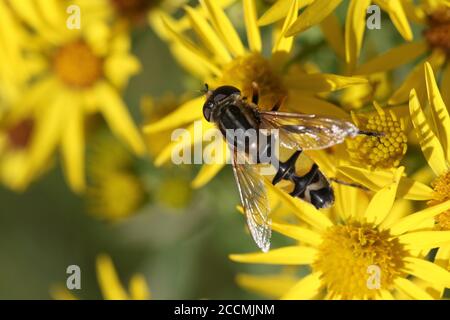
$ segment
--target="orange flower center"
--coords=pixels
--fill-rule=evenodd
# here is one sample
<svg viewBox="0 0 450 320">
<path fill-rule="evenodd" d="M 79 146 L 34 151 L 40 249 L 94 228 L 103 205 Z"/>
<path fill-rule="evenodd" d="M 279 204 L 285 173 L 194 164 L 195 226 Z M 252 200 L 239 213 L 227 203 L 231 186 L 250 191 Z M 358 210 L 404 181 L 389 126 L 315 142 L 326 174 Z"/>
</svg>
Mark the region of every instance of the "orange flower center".
<svg viewBox="0 0 450 320">
<path fill-rule="evenodd" d="M 424 35 L 428 43 L 431 48 L 439 48 L 445 51 L 450 56 L 450 8 L 446 7 L 442 7 L 432 12 L 428 17 L 428 29 L 424 30 Z"/>
<path fill-rule="evenodd" d="M 435 198 L 429 201 L 428 205 L 433 206 L 439 204 L 448 200 L 450 200 L 450 170 L 448 172 L 438 177 L 432 182 L 432 186 L 434 190 L 435 194 Z M 435 219 L 436 223 L 436 229 L 444 231 L 450 231 L 450 209 L 438 215 Z"/>
<path fill-rule="evenodd" d="M 259 103 L 259 107 L 263 109 L 271 109 L 273 106 L 287 95 L 287 91 L 284 87 L 280 77 L 272 68 L 269 61 L 260 54 L 258 53 L 251 53 L 244 56 L 238 57 L 224 67 L 222 78 L 219 80 L 219 84 L 224 85 L 231 85 L 239 88 L 245 97 L 251 97 L 253 89 L 252 85 L 255 83 L 258 85 L 260 97 Z"/>
<path fill-rule="evenodd" d="M 358 164 L 363 164 L 373 168 L 390 168 L 397 167 L 407 150 L 407 138 L 405 132 L 405 127 L 403 121 L 392 112 L 387 113 L 377 110 L 379 112 L 365 116 L 358 116 L 354 114 L 354 120 L 360 129 L 370 131 L 382 133 L 384 136 L 378 137 L 360 135 L 353 139 L 349 139 L 346 141 L 351 161 Z"/>
<path fill-rule="evenodd" d="M 33 131 L 34 125 L 34 121 L 30 117 L 19 122 L 7 130 L 7 134 L 10 148 L 18 150 L 24 149 L 28 146 Z"/>
<path fill-rule="evenodd" d="M 76 41 L 60 48 L 56 54 L 53 61 L 54 69 L 59 78 L 66 84 L 69 86 L 79 88 L 86 88 L 91 86 L 102 76 L 103 70 L 103 62 L 101 58 L 95 55 L 91 48 L 83 41 Z"/>
</svg>

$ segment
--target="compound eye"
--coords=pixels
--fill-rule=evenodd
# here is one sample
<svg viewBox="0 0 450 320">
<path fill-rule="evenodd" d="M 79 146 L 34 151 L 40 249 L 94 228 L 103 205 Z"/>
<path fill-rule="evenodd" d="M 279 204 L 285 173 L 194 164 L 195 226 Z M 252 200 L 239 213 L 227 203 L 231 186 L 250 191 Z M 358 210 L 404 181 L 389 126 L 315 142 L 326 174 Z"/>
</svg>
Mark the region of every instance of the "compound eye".
<svg viewBox="0 0 450 320">
<path fill-rule="evenodd" d="M 209 122 L 211 121 L 211 117 L 212 113 L 213 103 L 211 102 L 206 102 L 203 107 L 203 114 L 205 119 Z"/>
</svg>

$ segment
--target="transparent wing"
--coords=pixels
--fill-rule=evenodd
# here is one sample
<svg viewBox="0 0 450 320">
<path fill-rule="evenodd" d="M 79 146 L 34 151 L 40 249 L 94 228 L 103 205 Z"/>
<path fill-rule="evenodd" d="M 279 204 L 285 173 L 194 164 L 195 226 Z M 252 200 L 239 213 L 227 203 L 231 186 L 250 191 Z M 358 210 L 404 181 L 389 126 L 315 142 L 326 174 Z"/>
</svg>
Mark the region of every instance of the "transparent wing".
<svg viewBox="0 0 450 320">
<path fill-rule="evenodd" d="M 278 129 L 280 144 L 285 147 L 292 149 L 314 150 L 327 148 L 334 145 L 342 143 L 347 136 L 353 137 L 359 133 L 358 128 L 350 122 L 343 120 L 314 115 L 290 113 L 270 111 L 265 112 L 261 110 L 261 129 Z"/>
<path fill-rule="evenodd" d="M 258 247 L 264 252 L 268 251 L 270 247 L 271 227 L 271 221 L 268 216 L 269 214 L 269 205 L 265 185 L 256 169 L 256 166 L 244 161 L 245 154 L 237 153 L 235 151 L 233 158 L 233 170 L 238 188 L 248 227 L 251 234 Z"/>
</svg>

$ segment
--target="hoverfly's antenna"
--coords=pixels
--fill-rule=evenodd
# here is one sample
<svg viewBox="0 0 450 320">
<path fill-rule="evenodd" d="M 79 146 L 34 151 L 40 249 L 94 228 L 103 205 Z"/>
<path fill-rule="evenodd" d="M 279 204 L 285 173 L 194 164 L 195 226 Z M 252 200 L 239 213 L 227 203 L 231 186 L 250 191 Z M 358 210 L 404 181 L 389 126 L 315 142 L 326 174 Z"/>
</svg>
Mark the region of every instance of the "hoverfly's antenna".
<svg viewBox="0 0 450 320">
<path fill-rule="evenodd" d="M 343 185 L 353 187 L 366 191 L 370 191 L 371 190 L 366 187 L 356 183 L 351 183 L 335 178 L 329 178 L 330 181 Z"/>
<path fill-rule="evenodd" d="M 209 86 L 207 83 L 204 84 L 204 88 L 199 91 L 204 95 L 206 95 L 206 98 L 210 98 L 208 97 L 212 94 L 212 90 L 209 89 Z"/>
<path fill-rule="evenodd" d="M 204 88 L 199 91 L 203 94 L 207 94 L 209 91 L 209 86 L 206 82 L 204 85 Z"/>
<path fill-rule="evenodd" d="M 385 133 L 381 132 L 368 131 L 362 130 L 358 130 L 357 134 L 358 134 L 374 137 L 380 137 L 385 136 Z"/>
</svg>

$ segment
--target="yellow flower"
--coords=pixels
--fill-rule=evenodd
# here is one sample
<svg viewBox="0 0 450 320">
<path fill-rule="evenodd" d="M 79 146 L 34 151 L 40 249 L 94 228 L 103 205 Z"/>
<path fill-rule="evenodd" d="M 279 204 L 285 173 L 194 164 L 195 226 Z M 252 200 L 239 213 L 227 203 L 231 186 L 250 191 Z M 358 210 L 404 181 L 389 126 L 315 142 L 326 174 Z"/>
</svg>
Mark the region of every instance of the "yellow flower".
<svg viewBox="0 0 450 320">
<path fill-rule="evenodd" d="M 429 299 L 433 297 L 412 282 L 409 277 L 414 276 L 434 285 L 445 287 L 450 287 L 450 272 L 423 258 L 430 249 L 450 244 L 450 231 L 432 231 L 432 218 L 444 210 L 450 209 L 450 201 L 411 214 L 410 208 L 406 209 L 403 201 L 395 203 L 398 186 L 404 167 L 396 169 L 393 181 L 375 194 L 370 202 L 361 190 L 342 186 L 336 186 L 336 219 L 331 218 L 307 204 L 278 191 L 279 197 L 290 204 L 296 215 L 311 228 L 273 222 L 273 230 L 300 242 L 296 245 L 274 249 L 265 253 L 231 254 L 231 260 L 244 263 L 258 263 L 280 265 L 305 265 L 311 268 L 311 273 L 301 279 L 281 297 L 285 299 L 314 299 L 318 298 L 337 299 L 392 299 L 397 291 L 403 292 L 413 299 Z"/>
<path fill-rule="evenodd" d="M 103 296 L 105 300 L 147 300 L 151 298 L 149 288 L 143 275 L 139 274 L 134 275 L 130 278 L 128 293 L 121 283 L 110 257 L 104 253 L 97 256 L 96 265 L 96 270 L 98 282 Z M 73 300 L 77 298 L 66 289 L 59 285 L 53 287 L 51 290 L 51 295 L 58 300 Z"/>
<path fill-rule="evenodd" d="M 350 0 L 348 5 L 344 37 L 342 34 L 338 19 L 333 12 L 344 0 L 308 0 L 306 1 L 301 1 L 302 7 L 307 7 L 285 32 L 286 36 L 292 36 L 306 30 L 315 25 L 319 25 L 327 41 L 339 56 L 344 57 L 351 69 L 356 65 L 361 49 L 366 26 L 366 12 L 368 7 L 373 3 L 379 6 L 388 13 L 392 22 L 404 39 L 411 41 L 413 37 L 412 31 L 408 22 L 403 5 L 401 0 Z M 266 25 L 279 20 L 286 15 L 291 1 L 289 0 L 278 0 L 259 20 L 260 25 Z M 342 46 L 345 42 L 345 48 Z"/>
<path fill-rule="evenodd" d="M 136 160 L 130 152 L 116 139 L 110 135 L 101 133 L 92 143 L 91 153 L 88 157 L 87 166 L 88 185 L 86 195 L 86 199 L 88 212 L 101 219 L 113 222 L 121 221 L 136 212 L 144 203 L 147 197 L 146 189 L 143 182 L 137 174 L 136 164 Z"/>
<path fill-rule="evenodd" d="M 402 65 L 409 63 L 426 54 L 427 56 L 425 60 L 436 70 L 442 69 L 443 73 L 442 78 L 442 88 L 450 88 L 450 64 L 445 62 L 450 61 L 450 6 L 447 1 L 439 0 L 434 1 L 421 1 L 421 3 L 416 5 L 409 1 L 403 1 L 410 20 L 415 22 L 423 26 L 422 39 L 411 43 L 403 44 L 384 53 L 363 64 L 356 68 L 354 74 L 369 74 L 379 72 L 383 72 L 397 68 Z M 424 60 L 413 69 L 394 93 L 389 100 L 389 104 L 399 104 L 408 101 L 410 90 L 415 88 L 420 99 L 425 98 L 426 92 L 423 80 L 424 74 L 422 65 Z M 450 94 L 448 89 L 443 92 L 443 98 L 446 103 L 450 105 Z"/>
<path fill-rule="evenodd" d="M 427 200 L 433 205 L 444 201 L 450 199 L 450 189 L 448 189 L 449 179 L 449 171 L 450 149 L 449 145 L 450 137 L 450 117 L 447 108 L 439 91 L 431 65 L 426 62 L 424 66 L 426 92 L 428 96 L 427 103 L 429 105 L 431 119 L 425 114 L 415 89 L 411 90 L 409 109 L 412 122 L 419 141 L 422 152 L 429 166 L 434 173 L 435 182 L 431 183 L 431 187 L 417 181 L 404 177 L 400 182 L 401 189 L 400 193 L 402 197 L 413 200 Z M 350 166 L 341 166 L 338 171 L 356 182 L 361 184 L 372 190 L 377 191 L 391 179 L 391 173 L 387 171 L 372 171 Z M 446 225 L 446 221 L 442 221 L 443 225 Z"/>
<path fill-rule="evenodd" d="M 293 44 L 293 38 L 284 38 L 283 33 L 297 16 L 298 2 L 293 0 L 281 31 L 275 31 L 271 57 L 267 58 L 262 55 L 263 44 L 256 18 L 255 2 L 251 0 L 243 0 L 244 18 L 249 48 L 245 48 L 237 32 L 225 13 L 215 1 L 205 0 L 200 2 L 206 14 L 206 18 L 190 7 L 186 7 L 186 12 L 193 30 L 201 41 L 199 46 L 177 29 L 170 19 L 162 19 L 171 37 L 172 50 L 182 65 L 201 80 L 214 87 L 225 84 L 237 86 L 247 98 L 251 92 L 253 82 L 258 85 L 260 92 L 260 101 L 259 106 L 263 109 L 270 109 L 278 102 L 284 99 L 283 108 L 290 110 L 343 117 L 347 116 L 345 111 L 318 97 L 319 93 L 329 92 L 367 82 L 367 79 L 318 73 L 307 73 L 296 65 L 284 72 Z M 145 132 L 150 133 L 177 128 L 201 119 L 203 128 L 207 129 L 213 126 L 203 119 L 202 108 L 204 97 L 198 97 L 183 104 L 175 111 L 156 123 L 146 126 Z M 193 182 L 193 186 L 200 187 L 209 181 L 223 167 L 224 163 L 204 165 L 199 174 Z M 160 165 L 170 159 L 172 149 L 181 143 L 174 142 L 162 151 L 154 163 Z M 194 127 L 192 123 L 188 128 L 192 132 Z"/>
<path fill-rule="evenodd" d="M 8 1 L 15 14 L 21 18 L 23 23 L 34 31 L 35 44 L 23 54 L 34 56 L 39 62 L 39 68 L 36 67 L 28 90 L 22 94 L 20 101 L 14 107 L 12 117 L 17 124 L 29 118 L 34 122 L 27 152 L 27 164 L 26 174 L 29 183 L 46 165 L 59 145 L 63 157 L 65 171 L 68 183 L 73 190 L 79 192 L 85 188 L 84 165 L 84 130 L 85 118 L 96 113 L 101 113 L 113 132 L 124 141 L 139 155 L 146 151 L 140 135 L 134 124 L 120 95 L 121 90 L 125 87 L 130 77 L 139 71 L 140 65 L 137 59 L 129 53 L 130 41 L 126 34 L 119 32 L 112 34 L 106 24 L 99 20 L 90 22 L 83 20 L 81 29 L 67 29 L 66 24 L 67 17 L 65 7 L 69 2 L 53 0 L 44 1 Z"/>
</svg>

